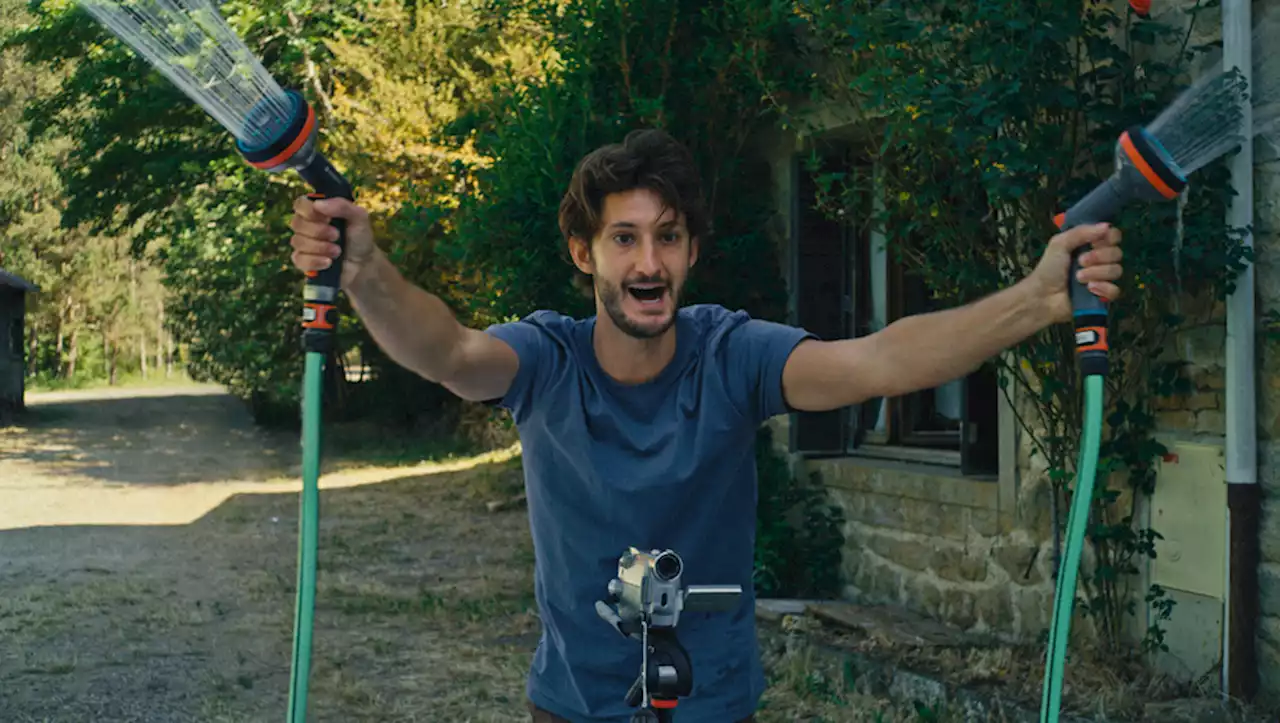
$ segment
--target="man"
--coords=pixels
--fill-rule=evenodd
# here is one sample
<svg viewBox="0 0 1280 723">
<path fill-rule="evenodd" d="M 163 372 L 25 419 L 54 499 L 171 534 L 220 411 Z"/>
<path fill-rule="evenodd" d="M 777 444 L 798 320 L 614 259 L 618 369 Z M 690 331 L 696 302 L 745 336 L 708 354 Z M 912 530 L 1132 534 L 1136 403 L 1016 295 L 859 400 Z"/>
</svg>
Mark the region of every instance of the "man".
<svg viewBox="0 0 1280 723">
<path fill-rule="evenodd" d="M 741 584 L 745 593 L 741 607 L 729 613 L 682 614 L 678 632 L 694 663 L 694 693 L 679 704 L 683 723 L 750 721 L 764 687 L 754 625 L 752 585 L 756 487 L 753 442 L 762 421 L 790 410 L 821 411 L 937 386 L 969 373 L 983 361 L 1049 325 L 1071 319 L 1067 281 L 1071 250 L 1092 243 L 1079 276 L 1102 298 L 1117 299 L 1121 267 L 1120 233 L 1102 226 L 1076 229 L 1054 237 L 1034 272 L 1012 287 L 963 307 L 905 318 L 864 339 L 823 341 L 800 329 L 756 319 L 715 305 L 681 306 L 681 293 L 710 227 L 697 173 L 688 151 L 662 132 L 644 131 L 587 155 L 576 169 L 559 211 L 560 226 L 574 263 L 594 292 L 597 315 L 579 321 L 548 310 L 480 331 L 461 326 L 440 299 L 408 283 L 374 244 L 366 212 L 345 200 L 295 201 L 294 265 L 305 271 L 325 268 L 337 252 L 330 217 L 346 218 L 349 230 L 342 284 L 371 335 L 394 361 L 470 401 L 496 401 L 511 412 L 521 435 L 530 520 L 535 548 L 535 593 L 544 630 L 530 670 L 527 692 L 534 721 L 628 721 L 623 696 L 639 673 L 640 644 L 620 635 L 594 612 L 625 549 L 673 549 L 685 559 L 685 584 Z"/>
</svg>

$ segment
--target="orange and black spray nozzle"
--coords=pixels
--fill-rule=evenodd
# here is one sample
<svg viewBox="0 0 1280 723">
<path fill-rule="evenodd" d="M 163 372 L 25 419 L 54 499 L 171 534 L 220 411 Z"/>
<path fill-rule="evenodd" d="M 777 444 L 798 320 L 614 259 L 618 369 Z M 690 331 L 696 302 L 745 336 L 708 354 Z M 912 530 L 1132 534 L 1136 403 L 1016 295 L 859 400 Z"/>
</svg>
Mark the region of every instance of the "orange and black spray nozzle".
<svg viewBox="0 0 1280 723">
<path fill-rule="evenodd" d="M 1129 0 L 1129 4 L 1136 14 L 1144 18 L 1148 17 L 1150 13 L 1152 2 L 1152 0 Z"/>
<path fill-rule="evenodd" d="M 1155 138 L 1142 127 L 1136 126 L 1121 134 L 1116 147 L 1116 164 L 1113 174 L 1065 212 L 1058 215 L 1053 221 L 1062 231 L 1078 226 L 1110 221 L 1129 202 L 1170 200 L 1176 198 L 1187 185 L 1187 178 L 1172 157 Z M 1077 355 L 1083 374 L 1104 376 L 1108 373 L 1107 310 L 1106 303 L 1074 278 L 1080 268 L 1079 256 L 1089 249 L 1080 248 L 1074 255 L 1069 278 L 1075 323 Z"/>
<path fill-rule="evenodd" d="M 313 110 L 300 93 L 289 89 L 285 94 L 289 104 L 289 117 L 281 118 L 277 109 L 280 104 L 262 102 L 251 111 L 248 123 L 260 129 L 277 128 L 269 142 L 250 147 L 237 140 L 236 147 L 248 163 L 256 168 L 273 172 L 295 170 L 316 192 L 307 195 L 313 199 L 338 197 L 353 200 L 353 190 L 348 182 L 316 148 L 316 118 Z M 340 254 L 329 267 L 318 272 L 308 272 L 304 292 L 303 323 L 303 346 L 307 351 L 326 352 L 331 349 L 338 322 L 337 300 L 344 257 Z M 345 251 L 345 219 L 334 219 L 330 222 L 339 232 L 337 243 L 341 251 Z"/>
</svg>

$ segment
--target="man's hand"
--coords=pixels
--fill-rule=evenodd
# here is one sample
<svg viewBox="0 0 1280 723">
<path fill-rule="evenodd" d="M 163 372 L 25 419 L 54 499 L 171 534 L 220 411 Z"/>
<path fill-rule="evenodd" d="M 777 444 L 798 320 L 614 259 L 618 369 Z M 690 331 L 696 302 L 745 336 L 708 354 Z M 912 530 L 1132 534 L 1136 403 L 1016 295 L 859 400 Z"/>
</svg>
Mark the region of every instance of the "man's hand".
<svg viewBox="0 0 1280 723">
<path fill-rule="evenodd" d="M 1025 280 L 1026 285 L 1034 297 L 1044 299 L 1048 304 L 1050 317 L 1053 322 L 1065 322 L 1071 320 L 1073 312 L 1068 281 L 1072 253 L 1075 249 L 1092 244 L 1092 249 L 1082 254 L 1079 280 L 1087 284 L 1092 292 L 1108 301 L 1115 301 L 1121 293 L 1115 282 L 1122 278 L 1122 265 L 1121 232 L 1104 223 L 1090 226 L 1079 226 L 1054 236 L 1037 266 Z"/>
<path fill-rule="evenodd" d="M 289 225 L 295 233 L 290 242 L 294 250 L 292 257 L 294 265 L 302 271 L 318 271 L 330 266 L 339 253 L 337 229 L 330 225 L 331 218 L 342 218 L 346 220 L 345 258 L 340 282 L 343 289 L 350 289 L 355 279 L 377 250 L 368 214 L 365 209 L 345 199 L 337 198 L 313 200 L 301 195 L 294 202 L 294 215 Z"/>
</svg>

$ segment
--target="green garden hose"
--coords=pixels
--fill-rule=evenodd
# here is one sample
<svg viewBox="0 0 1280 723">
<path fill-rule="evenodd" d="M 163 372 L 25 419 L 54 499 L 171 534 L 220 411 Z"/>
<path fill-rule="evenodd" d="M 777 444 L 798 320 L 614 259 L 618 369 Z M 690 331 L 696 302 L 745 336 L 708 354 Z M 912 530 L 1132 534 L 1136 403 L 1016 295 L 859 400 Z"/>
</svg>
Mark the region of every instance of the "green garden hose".
<svg viewBox="0 0 1280 723">
<path fill-rule="evenodd" d="M 1055 590 L 1054 608 L 1049 635 L 1045 678 L 1040 719 L 1041 723 L 1058 723 L 1066 652 L 1068 644 L 1080 560 L 1083 550 L 1093 494 L 1100 443 L 1105 378 L 1100 375 L 1085 376 L 1083 432 L 1080 446 L 1075 489 L 1067 524 L 1067 537 L 1060 571 Z"/>
<path fill-rule="evenodd" d="M 297 584 L 288 714 L 288 723 L 305 723 L 315 598 L 319 505 L 318 484 L 321 440 L 320 435 L 322 385 L 325 355 L 318 352 L 307 352 L 303 388 L 302 427 L 302 489 L 300 501 Z"/>
</svg>

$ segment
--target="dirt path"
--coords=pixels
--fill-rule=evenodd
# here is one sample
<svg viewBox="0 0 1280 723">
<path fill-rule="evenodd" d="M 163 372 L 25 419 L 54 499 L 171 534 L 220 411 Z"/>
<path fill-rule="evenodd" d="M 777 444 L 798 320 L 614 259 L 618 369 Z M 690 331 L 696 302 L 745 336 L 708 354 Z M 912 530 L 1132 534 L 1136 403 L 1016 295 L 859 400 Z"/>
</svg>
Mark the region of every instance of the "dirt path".
<svg viewBox="0 0 1280 723">
<path fill-rule="evenodd" d="M 256 430 L 242 406 L 215 386 L 30 395 L 26 426 L 0 430 L 0 676 L 0 721 L 267 721 L 281 719 L 286 703 L 296 558 L 297 438 Z M 451 720 L 519 720 L 521 681 L 536 619 L 528 614 L 527 578 L 487 572 L 496 564 L 518 568 L 531 556 L 522 514 L 489 515 L 483 508 L 496 480 L 512 483 L 498 456 L 486 462 L 352 471 L 323 478 L 321 557 L 311 720 L 438 720 L 437 713 L 451 710 Z M 472 669 L 473 682 L 497 675 L 508 702 L 473 707 L 468 684 L 446 683 L 450 664 Z M 511 612 L 489 630 L 466 632 L 487 610 Z"/>
<path fill-rule="evenodd" d="M 168 388 L 115 389 L 28 395 L 29 414 L 22 426 L 0 429 L 0 530 L 43 525 L 90 524 L 172 524 L 189 522 L 206 511 L 218 496 L 247 485 L 297 475 L 297 439 L 257 430 L 243 407 L 218 386 L 194 385 Z"/>
<path fill-rule="evenodd" d="M 0 429 L 0 723 L 241 723 L 281 721 L 286 711 L 295 588 L 298 482 L 296 437 L 256 430 L 241 405 L 214 386 L 30 395 L 31 414 L 22 427 Z M 532 549 L 524 509 L 490 513 L 485 503 L 522 489 L 515 449 L 443 464 L 345 469 L 322 477 L 320 551 L 309 722 L 447 721 L 451 723 L 525 721 L 524 680 L 539 628 L 532 601 Z M 917 719 L 877 701 L 831 693 L 840 670 L 821 676 L 807 667 L 779 672 L 759 721 L 904 721 Z"/>
</svg>

